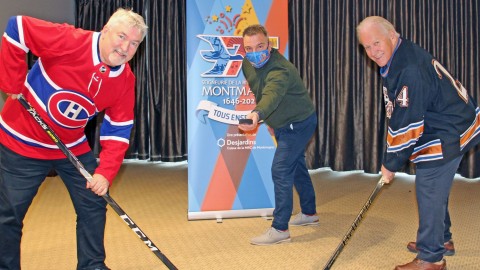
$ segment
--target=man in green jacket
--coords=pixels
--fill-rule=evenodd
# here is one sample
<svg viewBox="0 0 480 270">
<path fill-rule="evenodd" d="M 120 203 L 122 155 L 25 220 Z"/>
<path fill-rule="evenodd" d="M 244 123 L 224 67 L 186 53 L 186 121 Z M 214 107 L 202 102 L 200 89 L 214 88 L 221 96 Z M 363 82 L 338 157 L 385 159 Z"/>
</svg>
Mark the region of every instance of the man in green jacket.
<svg viewBox="0 0 480 270">
<path fill-rule="evenodd" d="M 255 129 L 261 119 L 274 130 L 277 145 L 271 169 L 274 184 L 275 200 L 274 218 L 271 227 L 263 234 L 250 240 L 253 245 L 270 245 L 290 241 L 289 225 L 296 226 L 319 225 L 319 219 L 316 212 L 315 193 L 305 160 L 305 149 L 317 126 L 317 116 L 311 99 L 295 66 L 286 59 L 275 49 L 271 47 L 266 29 L 260 25 L 253 25 L 246 28 L 243 33 L 243 39 L 246 56 L 243 60 L 242 69 L 256 100 L 256 108 L 245 117 L 252 120 L 253 124 L 240 124 L 239 128 L 247 132 Z M 295 186 L 300 200 L 301 212 L 290 221 L 293 208 L 293 186 Z"/>
</svg>

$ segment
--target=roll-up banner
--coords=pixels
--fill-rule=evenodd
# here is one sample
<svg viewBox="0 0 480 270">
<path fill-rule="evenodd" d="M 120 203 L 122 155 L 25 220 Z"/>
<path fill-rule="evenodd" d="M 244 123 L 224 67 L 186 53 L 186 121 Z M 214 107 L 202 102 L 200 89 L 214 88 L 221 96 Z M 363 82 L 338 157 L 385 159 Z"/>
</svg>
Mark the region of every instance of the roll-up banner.
<svg viewBox="0 0 480 270">
<path fill-rule="evenodd" d="M 255 107 L 255 99 L 241 71 L 242 60 L 245 55 L 242 36 L 243 31 L 248 25 L 263 24 L 269 33 L 270 44 L 288 58 L 288 0 L 187 0 L 187 74 L 188 166 L 188 220 L 217 219 L 240 217 L 271 216 L 274 208 L 274 195 L 271 174 L 271 165 L 276 145 L 273 133 L 267 125 L 261 124 L 255 132 L 246 134 L 238 129 L 238 119 L 243 118 Z"/>
</svg>

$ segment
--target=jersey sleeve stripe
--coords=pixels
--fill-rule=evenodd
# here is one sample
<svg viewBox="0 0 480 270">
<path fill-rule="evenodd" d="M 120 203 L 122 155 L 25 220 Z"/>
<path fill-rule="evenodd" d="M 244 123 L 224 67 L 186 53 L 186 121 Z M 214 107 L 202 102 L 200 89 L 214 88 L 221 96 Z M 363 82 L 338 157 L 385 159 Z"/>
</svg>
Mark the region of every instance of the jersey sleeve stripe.
<svg viewBox="0 0 480 270">
<path fill-rule="evenodd" d="M 15 46 L 21 49 L 26 53 L 28 53 L 29 49 L 25 44 L 23 33 L 23 31 L 22 16 L 18 16 L 16 17 L 11 17 L 7 23 L 6 31 L 5 32 L 3 36 L 7 39 L 6 40 Z"/>
<path fill-rule="evenodd" d="M 395 152 L 402 151 L 402 150 L 407 148 L 411 146 L 416 144 L 417 140 L 413 139 L 405 143 L 400 145 L 392 146 L 388 145 L 387 150 L 387 152 L 392 153 L 390 152 Z"/>
<path fill-rule="evenodd" d="M 22 16 L 17 16 L 16 18 L 18 30 L 18 33 L 19 41 L 23 46 L 27 47 L 25 43 L 23 28 L 23 23 Z"/>
<path fill-rule="evenodd" d="M 423 127 L 424 123 L 424 122 L 422 119 L 421 121 L 409 124 L 408 126 L 404 127 L 394 131 L 389 126 L 389 134 L 392 134 L 390 135 L 395 136 L 399 134 L 405 133 L 412 129 L 420 127 L 420 126 Z"/>
<path fill-rule="evenodd" d="M 413 123 L 406 127 L 398 130 L 399 131 L 394 131 L 389 128 L 387 136 L 388 152 L 396 152 L 401 150 L 407 148 L 416 143 L 423 133 L 424 128 L 423 121 Z"/>
<path fill-rule="evenodd" d="M 471 125 L 460 137 L 460 147 L 462 151 L 466 146 L 467 144 L 480 133 L 480 108 L 476 107 L 476 115 L 475 119 Z"/>
<path fill-rule="evenodd" d="M 129 144 L 129 139 L 121 138 L 123 137 L 113 136 L 100 136 L 100 141 L 106 141 L 110 140 L 111 141 L 116 141 L 124 143 Z"/>
<path fill-rule="evenodd" d="M 104 138 L 104 140 L 116 140 L 129 143 L 130 133 L 131 135 L 131 130 L 133 126 L 133 120 L 131 124 L 123 125 L 115 125 L 116 122 L 111 121 L 107 121 L 111 119 L 105 115 L 104 120 L 101 126 L 100 136 Z"/>
<path fill-rule="evenodd" d="M 434 160 L 441 159 L 443 158 L 443 154 L 441 144 L 441 140 L 437 139 L 422 145 L 415 148 L 414 151 L 410 157 L 410 160 L 415 163 Z"/>
<path fill-rule="evenodd" d="M 10 37 L 5 33 L 3 34 L 5 35 L 3 35 L 9 43 L 10 43 L 24 51 L 26 53 L 30 52 L 29 51 L 29 49 L 18 42 Z"/>
<path fill-rule="evenodd" d="M 106 114 L 105 113 L 104 120 L 106 120 L 113 126 L 126 126 L 133 125 L 133 120 L 124 121 L 122 122 L 118 122 L 112 121 L 110 117 Z"/>
</svg>

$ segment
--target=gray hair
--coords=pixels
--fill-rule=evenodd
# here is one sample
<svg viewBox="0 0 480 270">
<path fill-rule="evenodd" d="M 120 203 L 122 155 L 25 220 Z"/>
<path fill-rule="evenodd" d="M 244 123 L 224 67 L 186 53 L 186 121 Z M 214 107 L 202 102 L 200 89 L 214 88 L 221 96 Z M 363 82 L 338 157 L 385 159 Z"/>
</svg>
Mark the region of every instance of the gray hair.
<svg viewBox="0 0 480 270">
<path fill-rule="evenodd" d="M 389 21 L 382 17 L 378 16 L 370 16 L 361 21 L 357 26 L 356 29 L 357 38 L 358 38 L 359 32 L 365 28 L 365 27 L 373 25 L 378 26 L 378 28 L 386 34 L 387 34 L 392 31 L 398 36 L 401 35 L 397 32 L 396 32 L 395 28 L 392 23 L 389 22 Z"/>
<path fill-rule="evenodd" d="M 144 20 L 142 16 L 136 13 L 130 9 L 119 8 L 118 10 L 113 13 L 106 24 L 106 26 L 115 26 L 119 24 L 124 24 L 130 27 L 138 28 L 137 29 L 141 31 L 142 36 L 142 40 L 143 40 L 147 33 L 148 26 L 146 25 Z"/>
</svg>

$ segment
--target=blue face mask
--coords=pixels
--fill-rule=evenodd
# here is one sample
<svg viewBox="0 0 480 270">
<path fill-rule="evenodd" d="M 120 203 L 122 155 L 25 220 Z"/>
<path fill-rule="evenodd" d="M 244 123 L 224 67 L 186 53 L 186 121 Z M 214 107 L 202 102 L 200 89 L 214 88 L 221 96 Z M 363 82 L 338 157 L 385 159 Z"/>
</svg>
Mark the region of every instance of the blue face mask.
<svg viewBox="0 0 480 270">
<path fill-rule="evenodd" d="M 254 52 L 247 52 L 246 55 L 247 60 L 256 68 L 260 68 L 265 65 L 268 61 L 271 55 L 269 49 L 266 49 L 266 50 Z"/>
</svg>

